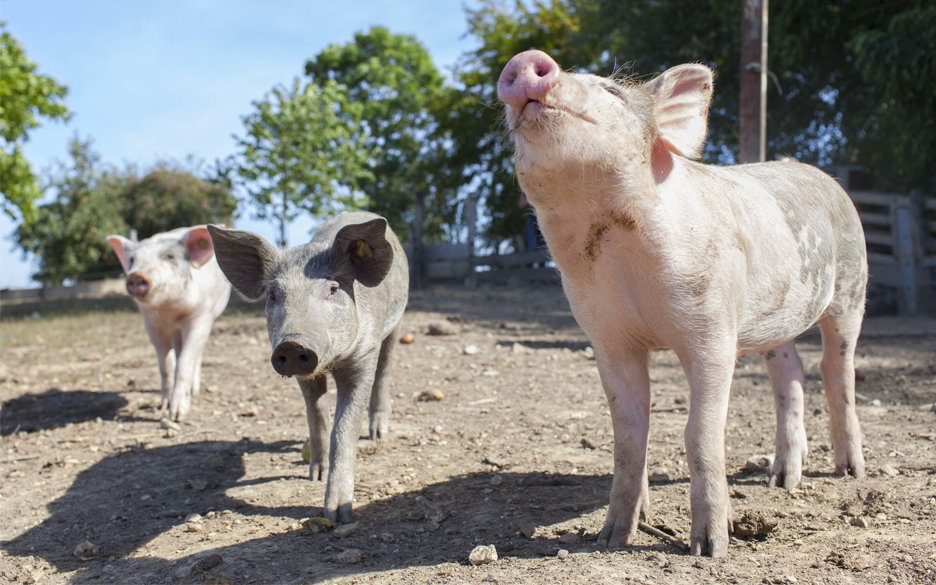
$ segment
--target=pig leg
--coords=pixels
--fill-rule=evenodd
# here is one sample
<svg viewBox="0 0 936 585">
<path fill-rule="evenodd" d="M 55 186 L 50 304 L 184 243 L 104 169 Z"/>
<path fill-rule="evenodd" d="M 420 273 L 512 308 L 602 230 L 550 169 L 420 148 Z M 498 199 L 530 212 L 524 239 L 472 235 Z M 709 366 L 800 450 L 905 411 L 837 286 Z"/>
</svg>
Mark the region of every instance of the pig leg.
<svg viewBox="0 0 936 585">
<path fill-rule="evenodd" d="M 200 385 L 202 362 L 202 357 L 200 356 L 197 361 L 195 368 L 192 390 L 192 394 L 193 398 L 198 396 L 200 391 Z"/>
<path fill-rule="evenodd" d="M 170 394 L 175 373 L 176 354 L 173 349 L 173 342 L 171 333 L 159 328 L 157 324 L 144 318 L 144 323 L 149 337 L 156 351 L 161 380 L 161 401 L 160 410 L 164 411 L 168 408 Z"/>
<path fill-rule="evenodd" d="M 779 485 L 788 489 L 797 486 L 801 479 L 803 466 L 808 452 L 806 435 L 803 418 L 805 406 L 803 393 L 804 379 L 801 361 L 792 340 L 774 349 L 768 351 L 763 354 L 772 385 L 775 399 L 777 426 L 775 444 L 775 458 L 769 483 L 770 488 Z"/>
<path fill-rule="evenodd" d="M 685 444 L 690 473 L 691 531 L 690 551 L 692 555 L 701 555 L 707 551 L 713 558 L 727 555 L 728 533 L 731 529 L 731 514 L 725 464 L 725 429 L 731 381 L 735 362 L 736 343 L 733 339 L 730 344 L 707 341 L 694 342 L 695 354 L 685 359 L 680 355 L 690 386 L 690 411 L 685 433 Z"/>
<path fill-rule="evenodd" d="M 183 323 L 181 329 L 181 350 L 177 358 L 176 376 L 169 402 L 169 417 L 173 420 L 182 420 L 190 409 L 194 379 L 197 370 L 196 366 L 200 361 L 211 330 L 211 317 Z"/>
<path fill-rule="evenodd" d="M 375 354 L 371 359 L 359 363 L 356 367 L 334 372 L 337 394 L 335 418 L 332 430 L 329 460 L 329 473 L 326 487 L 324 517 L 330 520 L 345 523 L 351 522 L 352 516 L 354 479 L 353 475 L 357 441 L 359 437 L 362 420 L 369 401 L 369 396 L 373 388 L 377 357 Z"/>
<path fill-rule="evenodd" d="M 378 360 L 373 389 L 371 395 L 369 410 L 370 425 L 369 429 L 370 439 L 380 441 L 387 437 L 391 409 L 391 403 L 389 393 L 389 366 L 392 353 L 399 335 L 399 330 L 395 329 L 382 343 Z"/>
<path fill-rule="evenodd" d="M 328 476 L 329 465 L 328 456 L 329 427 L 327 397 L 327 376 L 323 374 L 314 378 L 298 378 L 298 382 L 306 404 L 307 421 L 309 430 L 310 456 L 309 478 L 313 481 L 324 481 Z"/>
<path fill-rule="evenodd" d="M 648 356 L 645 350 L 630 351 L 624 359 L 609 358 L 599 349 L 597 353 L 599 371 L 608 402 L 614 431 L 614 472 L 607 518 L 598 538 L 599 542 L 605 541 L 609 550 L 632 544 L 640 519 L 646 517 L 649 512 L 649 491 L 646 464 L 647 447 L 649 432 L 650 391 L 648 371 Z"/>
<path fill-rule="evenodd" d="M 831 436 L 834 452 L 835 473 L 839 475 L 851 474 L 857 478 L 864 477 L 864 462 L 861 443 L 861 434 L 855 406 L 854 352 L 860 328 L 861 313 L 850 318 L 830 316 L 825 316 L 819 321 L 823 344 L 823 355 L 820 367 L 827 401 L 830 410 Z"/>
</svg>

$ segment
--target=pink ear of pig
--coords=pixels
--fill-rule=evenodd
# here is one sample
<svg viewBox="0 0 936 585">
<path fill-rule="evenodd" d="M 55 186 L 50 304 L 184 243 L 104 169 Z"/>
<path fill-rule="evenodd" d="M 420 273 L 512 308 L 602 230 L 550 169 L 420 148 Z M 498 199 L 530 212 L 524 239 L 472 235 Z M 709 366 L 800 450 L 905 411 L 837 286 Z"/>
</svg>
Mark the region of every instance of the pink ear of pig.
<svg viewBox="0 0 936 585">
<path fill-rule="evenodd" d="M 119 235 L 109 235 L 106 239 L 111 246 L 118 258 L 125 272 L 129 272 L 128 262 L 129 264 L 129 254 L 125 248 L 125 244 L 131 241 Z"/>
<path fill-rule="evenodd" d="M 213 244 L 209 233 L 206 226 L 195 226 L 190 229 L 183 238 L 183 242 L 187 250 L 190 261 L 195 267 L 200 267 L 211 259 L 214 254 Z"/>
</svg>

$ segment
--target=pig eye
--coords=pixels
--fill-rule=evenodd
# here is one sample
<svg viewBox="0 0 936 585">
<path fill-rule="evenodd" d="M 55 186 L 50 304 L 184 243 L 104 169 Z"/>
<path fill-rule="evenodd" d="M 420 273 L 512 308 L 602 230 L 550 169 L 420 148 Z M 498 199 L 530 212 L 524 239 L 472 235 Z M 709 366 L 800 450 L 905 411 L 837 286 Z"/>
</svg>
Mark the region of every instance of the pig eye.
<svg viewBox="0 0 936 585">
<path fill-rule="evenodd" d="M 330 296 L 335 295 L 338 291 L 340 287 L 337 283 L 332 283 L 329 287 L 329 294 Z"/>
<path fill-rule="evenodd" d="M 619 98 L 624 99 L 623 93 L 617 85 L 605 85 L 604 88 L 606 91 Z"/>
<path fill-rule="evenodd" d="M 165 257 L 166 260 L 174 260 L 174 255 L 170 253 L 171 254 L 167 254 Z"/>
<path fill-rule="evenodd" d="M 274 291 L 271 290 L 268 295 L 269 300 L 273 302 L 277 301 L 277 297 Z"/>
</svg>

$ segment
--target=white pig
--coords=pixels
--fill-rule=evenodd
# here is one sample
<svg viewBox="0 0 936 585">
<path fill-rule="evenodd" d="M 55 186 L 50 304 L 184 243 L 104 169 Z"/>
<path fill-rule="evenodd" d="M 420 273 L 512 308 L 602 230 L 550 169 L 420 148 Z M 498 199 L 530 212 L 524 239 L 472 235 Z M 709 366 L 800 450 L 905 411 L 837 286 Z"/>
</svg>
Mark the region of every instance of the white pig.
<svg viewBox="0 0 936 585">
<path fill-rule="evenodd" d="M 211 238 L 205 225 L 199 225 L 157 234 L 140 242 L 134 242 L 116 234 L 107 238 L 127 274 L 126 289 L 142 312 L 146 329 L 157 354 L 161 379 L 161 409 L 173 420 L 182 420 L 190 409 L 192 396 L 198 394 L 203 353 L 215 319 L 223 312 L 230 298 L 231 287 L 218 265 Z"/>
<path fill-rule="evenodd" d="M 790 161 L 717 167 L 696 163 L 705 142 L 713 72 L 699 64 L 679 65 L 645 84 L 565 72 L 543 51 L 527 51 L 512 58 L 501 74 L 498 87 L 514 142 L 516 175 L 533 207 L 576 318 L 594 344 L 599 371 L 611 412 L 615 438 L 614 475 L 607 518 L 599 538 L 612 548 L 632 543 L 640 518 L 648 513 L 647 447 L 650 405 L 648 353 L 655 348 L 673 348 L 690 382 L 690 408 L 685 440 L 691 483 L 691 554 L 726 555 L 731 521 L 725 466 L 724 439 L 729 393 L 737 354 L 764 351 L 777 407 L 776 456 L 770 483 L 791 487 L 799 483 L 807 448 L 804 426 L 803 372 L 792 340 L 817 322 L 822 332 L 823 356 L 820 368 L 830 411 L 835 473 L 862 476 L 865 468 L 854 398 L 854 353 L 863 315 L 868 268 L 863 233 L 854 205 L 835 181 L 816 168 Z"/>
</svg>

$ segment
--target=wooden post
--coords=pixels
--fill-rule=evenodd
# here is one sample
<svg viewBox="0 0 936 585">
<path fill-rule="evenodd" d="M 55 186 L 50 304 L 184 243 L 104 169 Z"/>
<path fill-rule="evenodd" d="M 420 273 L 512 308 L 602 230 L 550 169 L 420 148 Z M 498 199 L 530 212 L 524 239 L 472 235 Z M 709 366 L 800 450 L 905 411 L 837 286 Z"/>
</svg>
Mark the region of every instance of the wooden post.
<svg viewBox="0 0 936 585">
<path fill-rule="evenodd" d="M 741 60 L 740 89 L 740 139 L 739 158 L 741 163 L 762 162 L 766 159 L 766 116 L 768 0 L 742 0 Z"/>
<path fill-rule="evenodd" d="M 416 191 L 415 210 L 415 224 L 413 227 L 413 241 L 411 242 L 413 254 L 413 264 L 410 268 L 411 284 L 412 288 L 417 289 L 421 288 L 423 273 L 423 253 L 422 246 L 424 207 L 424 203 L 425 191 Z"/>
<path fill-rule="evenodd" d="M 465 288 L 477 288 L 477 278 L 475 274 L 474 258 L 475 258 L 476 221 L 477 192 L 470 192 L 466 204 L 467 241 L 468 247 L 469 275 L 465 281 Z"/>
<path fill-rule="evenodd" d="M 916 267 L 913 221 L 909 207 L 900 207 L 895 210 L 895 223 L 897 231 L 898 257 L 902 280 L 902 293 L 903 302 L 902 309 L 905 314 L 914 315 L 918 313 L 917 300 Z"/>
</svg>

